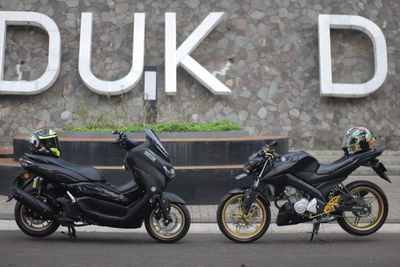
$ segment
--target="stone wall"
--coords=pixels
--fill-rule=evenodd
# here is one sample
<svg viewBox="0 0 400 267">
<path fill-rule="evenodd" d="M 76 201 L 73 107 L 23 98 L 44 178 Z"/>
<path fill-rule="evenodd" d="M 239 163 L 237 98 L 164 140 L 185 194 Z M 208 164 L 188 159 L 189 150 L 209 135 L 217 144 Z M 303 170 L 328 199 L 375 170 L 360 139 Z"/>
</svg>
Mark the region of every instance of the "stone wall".
<svg viewBox="0 0 400 267">
<path fill-rule="evenodd" d="M 34 96 L 12 96 L 0 95 L 0 145 L 9 147 L 12 135 L 27 134 L 35 129 L 45 127 L 61 128 L 65 125 L 76 125 L 99 121 L 122 123 L 142 121 L 146 108 L 143 98 L 143 83 L 124 95 L 111 97 L 99 96 L 85 87 L 78 74 L 80 12 L 93 12 L 94 23 L 92 69 L 98 77 L 107 80 L 119 79 L 129 72 L 131 61 L 133 12 L 146 12 L 145 65 L 159 66 L 158 117 L 159 122 L 175 119 L 204 122 L 216 119 L 229 119 L 245 126 L 253 135 L 290 135 L 292 148 L 318 149 L 339 149 L 341 136 L 346 129 L 354 125 L 366 125 L 379 137 L 379 143 L 396 150 L 400 141 L 399 112 L 400 58 L 400 3 L 396 1 L 283 0 L 229 0 L 211 1 L 189 0 L 184 1 L 72 0 L 53 1 L 45 0 L 0 0 L 0 10 L 41 12 L 51 17 L 59 27 L 62 37 L 62 64 L 60 74 L 55 84 L 45 92 Z M 380 89 L 369 97 L 357 99 L 319 97 L 318 41 L 318 14 L 347 14 L 360 15 L 373 21 L 382 29 L 387 41 L 389 71 L 385 82 Z M 214 96 L 182 68 L 178 68 L 178 92 L 176 96 L 164 96 L 164 12 L 177 12 L 178 46 L 208 14 L 214 11 L 226 12 L 224 19 L 191 55 L 233 90 L 231 96 Z M 34 27 L 9 27 L 7 33 L 4 77 L 8 80 L 33 79 L 39 77 L 46 67 L 48 38 L 46 33 Z M 332 30 L 333 82 L 365 82 L 374 74 L 372 41 L 361 32 L 345 30 Z"/>
</svg>

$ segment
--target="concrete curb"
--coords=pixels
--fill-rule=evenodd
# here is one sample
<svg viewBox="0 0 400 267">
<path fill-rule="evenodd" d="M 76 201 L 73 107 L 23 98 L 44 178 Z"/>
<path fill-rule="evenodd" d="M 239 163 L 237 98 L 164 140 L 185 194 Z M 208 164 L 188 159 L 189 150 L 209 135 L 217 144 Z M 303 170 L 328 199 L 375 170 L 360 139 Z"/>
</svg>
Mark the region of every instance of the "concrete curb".
<svg viewBox="0 0 400 267">
<path fill-rule="evenodd" d="M 312 225 L 309 223 L 305 224 L 302 224 L 282 227 L 275 224 L 271 224 L 268 229 L 267 233 L 276 233 L 280 234 L 289 233 L 302 233 L 306 234 L 312 231 Z M 121 233 L 146 233 L 146 230 L 144 226 L 138 229 L 126 229 L 116 228 L 97 226 L 87 226 L 83 227 L 77 227 L 77 232 L 98 232 Z M 218 227 L 217 223 L 192 223 L 189 230 L 189 234 L 222 234 Z M 322 224 L 320 228 L 320 233 L 346 233 L 338 224 L 334 223 L 328 223 L 326 224 Z M 377 232 L 387 234 L 391 233 L 400 234 L 400 223 L 387 223 Z M 0 231 L 20 231 L 14 220 L 0 220 Z M 60 227 L 57 232 L 66 231 L 66 227 Z"/>
</svg>

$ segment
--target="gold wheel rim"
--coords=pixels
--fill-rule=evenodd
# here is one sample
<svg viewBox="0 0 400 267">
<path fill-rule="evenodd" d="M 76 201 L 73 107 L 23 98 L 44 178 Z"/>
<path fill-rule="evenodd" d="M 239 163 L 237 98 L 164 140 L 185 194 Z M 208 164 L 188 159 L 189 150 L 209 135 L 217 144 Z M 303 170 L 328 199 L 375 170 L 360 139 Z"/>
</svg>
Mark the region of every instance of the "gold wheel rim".
<svg viewBox="0 0 400 267">
<path fill-rule="evenodd" d="M 37 232 L 41 232 L 46 230 L 50 228 L 54 222 L 53 220 L 32 220 L 25 215 L 27 209 L 25 205 L 21 205 L 20 212 L 20 216 L 21 220 L 25 227 L 32 231 Z M 39 226 L 35 226 L 37 225 L 41 225 L 41 227 Z"/>
<path fill-rule="evenodd" d="M 374 189 L 370 187 L 364 186 L 356 187 L 349 192 L 357 198 L 361 197 L 359 193 L 362 192 L 367 192 L 367 194 L 362 197 L 371 205 L 371 211 L 368 215 L 357 215 L 352 212 L 347 212 L 349 214 L 353 214 L 353 217 L 346 216 L 346 212 L 342 213 L 344 220 L 348 226 L 356 230 L 361 231 L 367 231 L 373 228 L 379 224 L 383 217 L 384 211 L 384 203 L 382 198 L 378 192 Z M 370 222 L 364 225 L 360 225 L 361 218 L 364 218 Z M 372 214 L 377 207 L 378 211 L 376 215 Z M 365 197 L 370 194 L 372 196 Z"/>
<path fill-rule="evenodd" d="M 225 202 L 222 212 L 222 223 L 224 227 L 228 232 L 232 236 L 239 239 L 243 239 L 252 238 L 256 236 L 262 231 L 265 226 L 267 219 L 267 214 L 265 206 L 259 198 L 256 198 L 256 201 L 252 204 L 253 210 L 251 211 L 252 207 L 250 210 L 247 219 L 244 214 L 241 206 L 243 197 L 244 199 L 244 194 L 239 194 L 232 197 Z M 245 224 L 246 228 L 250 224 L 249 219 L 252 221 L 252 215 L 256 213 L 261 213 L 261 221 L 258 226 L 255 226 L 255 231 L 248 233 L 241 233 L 241 228 L 240 224 Z M 233 215 L 233 212 L 227 213 L 228 207 L 237 201 L 238 202 L 239 208 L 238 213 Z M 230 222 L 227 221 L 227 217 L 229 218 L 238 219 L 233 224 L 237 230 L 231 228 L 229 225 Z"/>
<path fill-rule="evenodd" d="M 178 218 L 179 222 L 176 222 L 176 223 L 181 225 L 177 226 L 177 231 L 176 227 L 172 230 L 176 230 L 172 233 L 163 231 L 159 228 L 159 224 L 160 222 L 156 220 L 155 215 L 155 213 L 156 209 L 153 209 L 150 215 L 150 221 L 149 223 L 151 228 L 153 232 L 154 233 L 161 238 L 166 239 L 171 239 L 177 237 L 182 231 L 186 223 L 184 213 L 182 209 L 178 206 L 174 204 L 169 205 L 171 208 L 170 213 L 173 220 L 173 222 L 171 223 L 175 223 L 174 218 L 175 220 Z M 175 213 L 176 211 L 178 214 L 177 216 Z M 174 213 L 176 216 L 173 215 L 173 211 Z"/>
</svg>

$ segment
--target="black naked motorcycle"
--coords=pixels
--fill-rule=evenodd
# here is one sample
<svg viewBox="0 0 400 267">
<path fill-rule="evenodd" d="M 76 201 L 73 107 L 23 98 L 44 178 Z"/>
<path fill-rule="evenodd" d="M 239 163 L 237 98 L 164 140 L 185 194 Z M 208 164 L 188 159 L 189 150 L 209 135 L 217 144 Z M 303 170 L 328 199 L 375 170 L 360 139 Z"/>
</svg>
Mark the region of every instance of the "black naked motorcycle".
<svg viewBox="0 0 400 267">
<path fill-rule="evenodd" d="M 346 155 L 331 164 L 321 164 L 307 152 L 303 151 L 291 152 L 282 156 L 277 155 L 273 147 L 277 144 L 274 142 L 250 156 L 244 167 L 245 173 L 235 176 L 237 180 L 247 177 L 253 182 L 249 187 L 231 190 L 222 200 L 218 207 L 217 214 L 218 225 L 223 234 L 228 238 L 237 242 L 251 242 L 257 240 L 266 232 L 271 220 L 270 201 L 274 202 L 279 211 L 276 221 L 277 226 L 291 225 L 306 222 L 312 222 L 313 226 L 311 240 L 319 240 L 318 233 L 320 224 L 336 220 L 343 229 L 351 234 L 359 236 L 369 235 L 377 231 L 384 223 L 388 214 L 388 201 L 382 189 L 370 181 L 355 181 L 344 186 L 342 182 L 355 170 L 361 166 L 369 166 L 383 179 L 390 182 L 386 174 L 386 167 L 376 158 L 382 154 L 384 147 L 373 148 L 367 151 L 351 155 Z"/>
<path fill-rule="evenodd" d="M 117 186 L 110 184 L 100 171 L 92 167 L 69 163 L 61 159 L 47 156 L 26 153 L 19 161 L 25 171 L 17 177 L 11 189 L 10 201 L 14 197 L 17 201 L 15 208 L 15 220 L 20 229 L 29 236 L 40 238 L 52 234 L 61 225 L 69 228 L 67 235 L 71 238 L 76 238 L 75 227 L 79 226 L 94 225 L 107 226 L 119 228 L 140 228 L 144 220 L 147 232 L 156 240 L 162 242 L 175 242 L 184 237 L 188 231 L 190 224 L 190 215 L 183 199 L 172 193 L 164 191 L 167 185 L 176 175 L 168 153 L 156 135 L 152 130 L 145 130 L 146 138 L 145 143 L 139 143 L 129 139 L 123 132 L 117 131 L 112 133 L 120 135 L 114 143 L 119 145 L 127 150 L 124 167 L 127 171 L 131 171 L 133 176 L 132 180 L 123 185 Z"/>
</svg>

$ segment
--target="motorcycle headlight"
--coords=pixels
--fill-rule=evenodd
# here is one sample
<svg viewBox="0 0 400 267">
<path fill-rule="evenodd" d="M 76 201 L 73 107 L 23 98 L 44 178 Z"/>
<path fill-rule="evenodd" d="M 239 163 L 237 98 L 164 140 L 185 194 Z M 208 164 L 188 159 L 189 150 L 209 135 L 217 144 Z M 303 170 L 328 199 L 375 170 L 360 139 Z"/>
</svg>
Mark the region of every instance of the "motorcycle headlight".
<svg viewBox="0 0 400 267">
<path fill-rule="evenodd" d="M 175 177 L 175 171 L 173 167 L 171 167 L 163 166 L 164 171 L 167 177 L 172 179 L 173 178 Z"/>
<path fill-rule="evenodd" d="M 256 169 L 261 166 L 265 162 L 265 158 L 261 157 L 262 156 L 258 157 L 253 156 L 249 158 L 248 162 L 244 164 L 243 169 L 247 174 L 252 171 Z"/>
</svg>

